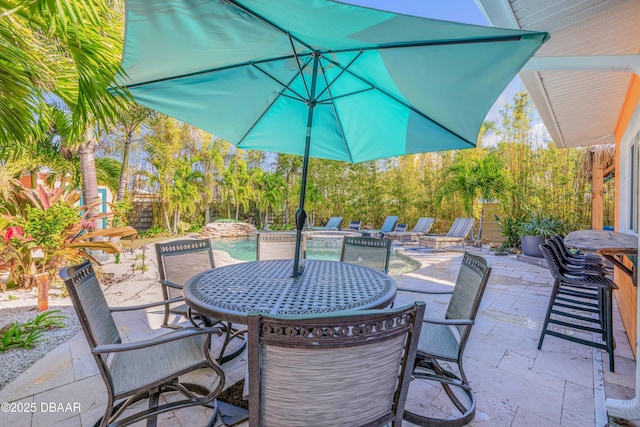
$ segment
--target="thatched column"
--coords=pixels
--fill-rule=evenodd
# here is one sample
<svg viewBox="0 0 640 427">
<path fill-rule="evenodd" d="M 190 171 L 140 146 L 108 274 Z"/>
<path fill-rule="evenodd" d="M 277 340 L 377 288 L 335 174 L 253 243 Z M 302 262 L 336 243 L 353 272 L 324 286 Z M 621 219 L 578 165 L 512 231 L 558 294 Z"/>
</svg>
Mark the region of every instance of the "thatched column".
<svg viewBox="0 0 640 427">
<path fill-rule="evenodd" d="M 583 165 L 583 174 L 587 179 L 591 179 L 592 185 L 592 204 L 591 213 L 592 215 L 591 228 L 595 230 L 602 230 L 604 219 L 604 179 L 606 175 L 611 172 L 611 169 L 614 163 L 615 145 L 609 144 L 602 144 L 590 148 L 585 154 Z"/>
</svg>

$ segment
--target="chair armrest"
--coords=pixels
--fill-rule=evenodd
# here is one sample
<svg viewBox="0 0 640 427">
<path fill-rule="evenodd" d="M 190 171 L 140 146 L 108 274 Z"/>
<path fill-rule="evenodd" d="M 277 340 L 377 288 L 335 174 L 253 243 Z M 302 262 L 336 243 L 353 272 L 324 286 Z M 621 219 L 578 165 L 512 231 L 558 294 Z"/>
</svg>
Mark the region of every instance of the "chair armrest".
<svg viewBox="0 0 640 427">
<path fill-rule="evenodd" d="M 444 325 L 473 325 L 475 322 L 469 319 L 453 319 L 423 318 L 423 323 L 439 324 Z"/>
<path fill-rule="evenodd" d="M 452 294 L 453 290 L 439 291 L 428 291 L 417 289 L 409 288 L 397 287 L 397 291 L 410 292 L 424 294 Z"/>
<path fill-rule="evenodd" d="M 144 304 L 132 306 L 116 307 L 110 307 L 110 311 L 113 312 L 131 311 L 136 310 L 149 308 L 164 305 L 183 301 L 183 297 L 182 296 L 171 299 L 155 302 Z"/>
<path fill-rule="evenodd" d="M 97 354 L 130 351 L 149 347 L 159 345 L 197 335 L 212 334 L 222 335 L 222 332 L 219 327 L 207 327 L 203 328 L 193 327 L 180 329 L 174 332 L 159 336 L 155 338 L 133 342 L 115 344 L 99 345 L 91 349 L 92 354 Z"/>
<path fill-rule="evenodd" d="M 179 285 L 167 280 L 160 280 L 160 283 L 165 286 L 180 290 L 184 289 L 183 288 L 183 286 Z"/>
</svg>

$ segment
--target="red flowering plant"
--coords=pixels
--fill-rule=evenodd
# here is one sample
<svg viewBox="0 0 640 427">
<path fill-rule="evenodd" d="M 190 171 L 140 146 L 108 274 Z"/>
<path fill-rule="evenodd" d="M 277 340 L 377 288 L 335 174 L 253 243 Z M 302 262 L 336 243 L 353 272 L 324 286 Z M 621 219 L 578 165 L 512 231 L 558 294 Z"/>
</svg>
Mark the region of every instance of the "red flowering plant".
<svg viewBox="0 0 640 427">
<path fill-rule="evenodd" d="M 85 257 L 92 259 L 90 250 L 101 250 L 107 253 L 117 253 L 121 251 L 119 244 L 105 240 L 111 237 L 136 237 L 136 230 L 128 226 L 96 229 L 94 221 L 110 216 L 111 213 L 92 215 L 93 210 L 99 203 L 77 206 L 80 198 L 79 192 L 61 187 L 49 192 L 41 185 L 36 189 L 25 188 L 18 180 L 12 180 L 12 191 L 0 206 L 0 232 L 3 236 L 4 247 L 0 248 L 0 252 L 10 260 L 11 266 L 10 281 L 23 286 L 31 286 L 33 273 L 48 273 L 52 275 L 61 267 Z"/>
</svg>

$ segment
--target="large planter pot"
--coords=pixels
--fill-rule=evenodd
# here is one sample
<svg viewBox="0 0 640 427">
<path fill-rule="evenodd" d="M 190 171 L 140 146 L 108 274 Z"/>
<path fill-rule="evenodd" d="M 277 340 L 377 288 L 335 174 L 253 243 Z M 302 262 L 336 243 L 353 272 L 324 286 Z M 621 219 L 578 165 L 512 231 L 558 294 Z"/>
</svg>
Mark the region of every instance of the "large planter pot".
<svg viewBox="0 0 640 427">
<path fill-rule="evenodd" d="M 538 246 L 545 243 L 545 238 L 537 236 L 521 236 L 521 243 L 522 251 L 523 255 L 540 258 L 543 258 L 543 256 Z"/>
</svg>

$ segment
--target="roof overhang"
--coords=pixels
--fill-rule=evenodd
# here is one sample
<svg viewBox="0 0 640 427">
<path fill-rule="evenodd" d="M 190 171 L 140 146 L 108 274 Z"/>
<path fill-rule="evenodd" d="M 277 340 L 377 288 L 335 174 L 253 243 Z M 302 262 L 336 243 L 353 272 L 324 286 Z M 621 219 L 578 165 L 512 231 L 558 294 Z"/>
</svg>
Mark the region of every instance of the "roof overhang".
<svg viewBox="0 0 640 427">
<path fill-rule="evenodd" d="M 521 71 L 520 76 L 555 144 L 560 147 L 568 147 L 615 142 L 614 134 L 632 75 L 640 73 L 640 2 L 636 0 L 559 0 L 552 2 L 544 0 L 476 0 L 480 8 L 493 26 L 499 27 L 546 31 L 552 36 Z"/>
</svg>

